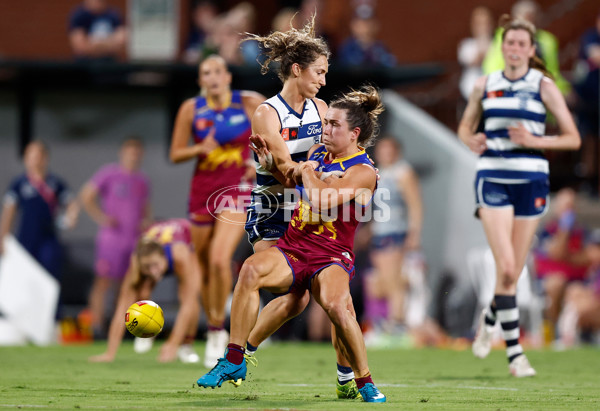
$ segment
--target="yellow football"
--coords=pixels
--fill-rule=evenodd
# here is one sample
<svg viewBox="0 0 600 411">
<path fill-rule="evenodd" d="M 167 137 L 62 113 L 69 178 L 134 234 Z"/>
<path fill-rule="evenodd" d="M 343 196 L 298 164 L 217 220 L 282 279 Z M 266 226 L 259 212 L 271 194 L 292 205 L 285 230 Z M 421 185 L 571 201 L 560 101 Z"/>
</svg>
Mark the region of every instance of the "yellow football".
<svg viewBox="0 0 600 411">
<path fill-rule="evenodd" d="M 164 325 L 164 317 L 163 312 L 160 306 L 154 302 L 149 300 L 142 300 L 131 305 L 128 309 L 125 315 L 125 322 L 127 330 L 136 337 L 145 338 L 154 337 L 160 333 Z"/>
</svg>

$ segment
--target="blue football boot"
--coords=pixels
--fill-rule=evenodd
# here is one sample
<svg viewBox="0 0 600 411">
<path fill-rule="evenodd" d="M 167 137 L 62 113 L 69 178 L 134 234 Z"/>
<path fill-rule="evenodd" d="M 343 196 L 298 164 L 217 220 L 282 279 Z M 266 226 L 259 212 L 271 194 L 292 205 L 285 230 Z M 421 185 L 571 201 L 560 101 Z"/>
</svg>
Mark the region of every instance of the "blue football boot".
<svg viewBox="0 0 600 411">
<path fill-rule="evenodd" d="M 236 365 L 230 362 L 225 358 L 220 358 L 214 368 L 206 374 L 201 377 L 197 381 L 198 386 L 206 388 L 209 387 L 213 388 L 217 387 L 221 387 L 222 383 L 228 381 L 232 382 L 236 387 L 240 385 L 241 381 L 245 380 L 247 371 L 245 358 L 240 365 Z"/>
<path fill-rule="evenodd" d="M 386 402 L 386 396 L 382 393 L 379 390 L 373 383 L 367 383 L 364 387 L 359 389 L 359 391 L 362 397 L 364 402 Z"/>
</svg>

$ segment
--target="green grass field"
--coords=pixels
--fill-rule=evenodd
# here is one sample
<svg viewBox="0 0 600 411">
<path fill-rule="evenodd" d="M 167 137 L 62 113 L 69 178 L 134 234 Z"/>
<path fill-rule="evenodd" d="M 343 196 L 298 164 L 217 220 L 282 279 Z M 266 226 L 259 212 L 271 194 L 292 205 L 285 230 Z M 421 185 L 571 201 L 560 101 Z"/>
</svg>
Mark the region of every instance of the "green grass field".
<svg viewBox="0 0 600 411">
<path fill-rule="evenodd" d="M 563 352 L 529 351 L 528 356 L 539 376 L 528 379 L 516 379 L 510 376 L 503 351 L 495 351 L 485 360 L 475 359 L 469 351 L 422 349 L 402 349 L 369 351 L 369 361 L 375 382 L 388 397 L 386 404 L 367 404 L 359 401 L 337 400 L 335 396 L 335 358 L 332 348 L 326 344 L 291 343 L 275 344 L 259 349 L 259 368 L 250 367 L 248 379 L 237 389 L 229 384 L 214 390 L 194 387 L 196 379 L 206 371 L 202 366 L 177 363 L 161 364 L 155 361 L 158 351 L 156 345 L 150 353 L 142 355 L 134 354 L 131 343 L 126 342 L 120 351 L 117 360 L 110 364 L 89 364 L 86 357 L 103 351 L 103 345 L 36 347 L 0 347 L 0 408 L 71 409 L 255 409 L 349 410 L 376 407 L 384 409 L 423 410 L 431 409 L 556 410 L 600 410 L 600 349 L 589 348 Z M 196 347 L 202 352 L 203 344 Z"/>
</svg>

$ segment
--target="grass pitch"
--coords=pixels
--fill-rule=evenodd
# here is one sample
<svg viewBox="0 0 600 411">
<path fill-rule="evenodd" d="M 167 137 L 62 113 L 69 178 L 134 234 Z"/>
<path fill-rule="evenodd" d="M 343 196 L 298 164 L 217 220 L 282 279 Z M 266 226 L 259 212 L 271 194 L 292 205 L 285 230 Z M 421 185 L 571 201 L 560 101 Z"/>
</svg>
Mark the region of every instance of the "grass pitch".
<svg viewBox="0 0 600 411">
<path fill-rule="evenodd" d="M 401 349 L 369 351 L 369 360 L 375 383 L 389 398 L 386 404 L 370 404 L 349 400 L 337 400 L 335 394 L 335 358 L 333 350 L 329 344 L 290 343 L 276 344 L 258 349 L 259 368 L 249 367 L 249 377 L 238 389 L 227 383 L 217 390 L 196 388 L 194 382 L 207 370 L 200 366 L 177 363 L 161 364 L 155 361 L 158 351 L 157 343 L 150 353 L 139 355 L 134 353 L 130 341 L 122 346 L 115 363 L 93 364 L 87 362 L 87 357 L 102 352 L 104 345 L 37 347 L 0 347 L 0 408 L 43 409 L 148 409 L 173 410 L 202 409 L 257 409 L 348 410 L 372 408 L 414 410 L 444 409 L 543 410 L 600 410 L 600 348 L 584 348 L 565 352 L 527 351 L 528 357 L 539 375 L 529 379 L 515 379 L 509 375 L 504 351 L 493 351 L 486 360 L 475 359 L 469 351 L 422 349 Z M 204 346 L 197 343 L 198 350 L 202 354 Z"/>
</svg>

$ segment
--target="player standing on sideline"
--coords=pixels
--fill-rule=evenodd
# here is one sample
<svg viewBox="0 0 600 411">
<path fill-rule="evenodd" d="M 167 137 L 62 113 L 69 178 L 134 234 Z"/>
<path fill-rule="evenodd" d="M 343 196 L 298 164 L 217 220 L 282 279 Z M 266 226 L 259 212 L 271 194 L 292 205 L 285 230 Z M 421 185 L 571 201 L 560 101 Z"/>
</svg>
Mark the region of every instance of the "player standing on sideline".
<svg viewBox="0 0 600 411">
<path fill-rule="evenodd" d="M 351 305 L 349 281 L 354 276 L 353 257 L 354 234 L 364 207 L 369 204 L 376 186 L 376 173 L 364 149 L 375 137 L 378 130 L 377 117 L 383 110 L 379 94 L 375 88 L 369 86 L 360 91 L 353 91 L 332 102 L 324 118 L 323 144 L 318 144 L 310 150 L 309 162 L 299 163 L 292 169 L 294 178 L 302 195 L 288 228 L 274 247 L 258 252 L 247 259 L 242 268 L 234 292 L 231 315 L 231 337 L 226 354 L 212 370 L 198 380 L 198 385 L 204 387 L 218 387 L 225 381 L 232 380 L 237 383 L 246 378 L 246 361 L 244 357 L 244 347 L 258 316 L 259 302 L 259 290 L 263 288 L 276 293 L 297 293 L 309 290 L 328 315 L 341 342 L 340 347 L 351 365 L 360 394 L 365 402 L 385 402 L 386 398 L 374 385 L 368 366 L 365 345 Z M 328 181 L 321 181 L 322 173 L 344 172 L 342 177 Z"/>
<path fill-rule="evenodd" d="M 243 225 L 246 214 L 244 209 L 220 209 L 225 203 L 221 201 L 224 197 L 212 195 L 220 191 L 231 198 L 236 205 L 241 205 L 238 196 L 248 195 L 254 175 L 253 167 L 248 164 L 251 127 L 249 119 L 260 103 L 264 102 L 264 96 L 254 92 L 230 90 L 232 77 L 222 57 L 213 54 L 199 64 L 199 83 L 202 95 L 187 100 L 181 105 L 174 127 L 170 152 L 170 160 L 176 163 L 197 159 L 197 164 L 192 178 L 188 208 L 188 217 L 192 224 L 192 240 L 200 263 L 203 285 L 201 289 L 202 304 L 206 314 L 208 323 L 207 341 L 204 364 L 208 368 L 212 368 L 224 351 L 229 337 L 224 325 L 226 315 L 225 308 L 232 286 L 231 262 L 233 254 L 243 234 Z M 193 134 L 194 145 L 187 145 Z"/>
<path fill-rule="evenodd" d="M 285 233 L 289 223 L 285 218 L 286 211 L 291 214 L 296 202 L 284 199 L 284 189 L 294 187 L 294 183 L 286 179 L 286 173 L 295 166 L 294 161 L 306 160 L 308 151 L 313 144 L 320 142 L 322 131 L 322 120 L 327 110 L 327 103 L 315 97 L 320 88 L 325 86 L 330 52 L 326 42 L 315 34 L 315 15 L 301 30 L 294 29 L 290 22 L 290 30 L 285 32 L 276 31 L 265 37 L 252 35 L 248 38 L 260 44 L 267 57 L 263 65 L 263 73 L 267 72 L 271 62 L 279 63 L 278 75 L 283 84 L 282 91 L 269 99 L 257 109 L 252 120 L 253 133 L 259 135 L 262 141 L 256 143 L 263 154 L 268 153 L 270 164 L 256 163 L 257 186 L 252 192 L 252 203 L 248 210 L 246 231 L 256 253 L 269 248 Z M 251 356 L 260 344 L 290 319 L 302 313 L 311 298 L 306 289 L 298 293 L 290 293 L 270 301 L 265 307 L 248 341 L 247 351 Z M 345 359 L 337 345 L 335 333 L 332 328 L 332 338 L 337 358 L 337 394 L 339 398 L 360 398 L 349 362 Z M 349 306 L 353 306 L 350 297 Z"/>
<path fill-rule="evenodd" d="M 158 282 L 167 275 L 176 275 L 178 282 L 178 293 L 180 305 L 174 326 L 168 339 L 162 346 L 158 360 L 162 362 L 173 361 L 177 355 L 183 363 L 197 363 L 199 359 L 192 346 L 196 333 L 199 313 L 200 271 L 197 259 L 191 244 L 190 225 L 188 221 L 181 219 L 172 219 L 152 225 L 138 240 L 135 252 L 130 256 L 129 267 L 121 288 L 115 312 L 110 325 L 106 352 L 88 359 L 92 362 L 113 362 L 125 332 L 124 315 L 130 305 L 139 300 L 150 299 L 152 291 Z"/>
<path fill-rule="evenodd" d="M 554 82 L 548 77 L 543 64 L 536 56 L 534 38 L 535 28 L 530 22 L 512 19 L 506 15 L 501 18 L 501 25 L 504 29 L 502 40 L 502 52 L 506 65 L 504 69 L 478 79 L 462 118 L 458 131 L 459 138 L 479 157 L 475 182 L 477 214 L 481 220 L 496 263 L 496 285 L 494 298 L 490 306 L 482 312 L 478 330 L 473 346 L 474 355 L 483 359 L 489 353 L 491 346 L 491 330 L 497 319 L 501 322 L 511 374 L 517 377 L 528 377 L 536 374 L 523 353 L 519 340 L 519 313 L 516 302 L 516 284 L 522 270 L 540 219 L 548 208 L 549 181 L 549 165 L 540 150 L 577 150 L 580 145 L 580 137 L 564 99 Z M 555 117 L 561 134 L 557 136 L 544 135 L 547 110 Z M 485 124 L 485 132 L 476 132 L 481 117 Z"/>
<path fill-rule="evenodd" d="M 150 195 L 150 184 L 146 175 L 140 171 L 143 154 L 143 143 L 138 137 L 124 139 L 119 152 L 119 163 L 106 165 L 96 172 L 92 178 L 81 188 L 80 197 L 84 208 L 89 215 L 99 226 L 96 242 L 95 278 L 89 298 L 89 307 L 92 313 L 92 327 L 96 336 L 103 336 L 105 332 L 105 298 L 111 287 L 119 287 L 126 273 L 130 256 L 135 247 L 136 241 L 140 234 L 150 223 L 151 218 Z"/>
</svg>

